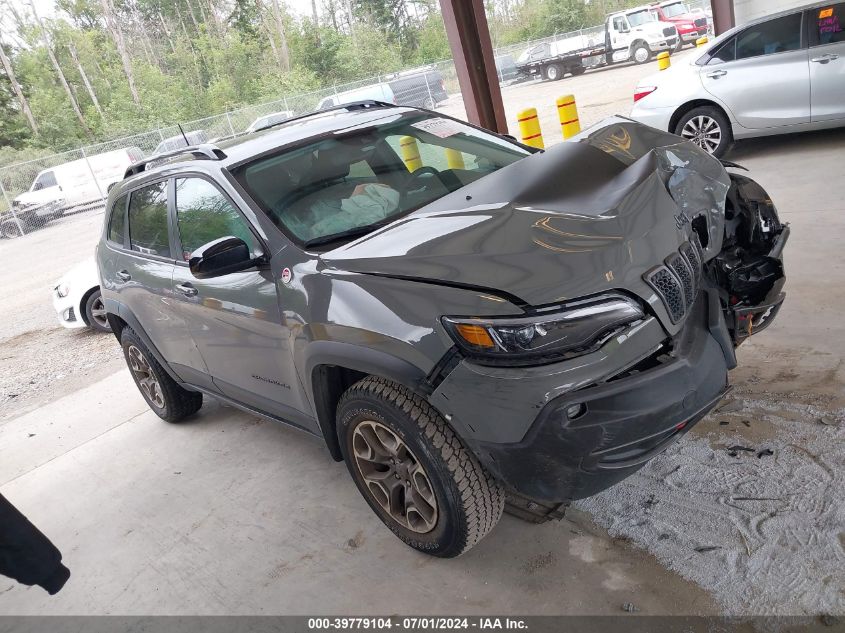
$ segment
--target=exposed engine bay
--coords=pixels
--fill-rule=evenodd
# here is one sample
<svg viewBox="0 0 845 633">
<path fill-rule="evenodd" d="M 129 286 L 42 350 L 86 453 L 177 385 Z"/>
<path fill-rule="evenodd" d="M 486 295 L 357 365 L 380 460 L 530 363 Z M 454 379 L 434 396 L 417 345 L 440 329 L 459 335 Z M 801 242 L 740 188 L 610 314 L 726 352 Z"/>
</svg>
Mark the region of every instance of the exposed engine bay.
<svg viewBox="0 0 845 633">
<path fill-rule="evenodd" d="M 731 184 L 726 200 L 724 238 L 721 251 L 710 263 L 711 271 L 719 287 L 728 327 L 737 346 L 751 335 L 769 325 L 780 308 L 785 296 L 782 291 L 785 281 L 782 259 L 782 252 L 789 235 L 789 227 L 781 222 L 772 201 L 762 187 L 749 178 L 730 172 Z"/>
</svg>

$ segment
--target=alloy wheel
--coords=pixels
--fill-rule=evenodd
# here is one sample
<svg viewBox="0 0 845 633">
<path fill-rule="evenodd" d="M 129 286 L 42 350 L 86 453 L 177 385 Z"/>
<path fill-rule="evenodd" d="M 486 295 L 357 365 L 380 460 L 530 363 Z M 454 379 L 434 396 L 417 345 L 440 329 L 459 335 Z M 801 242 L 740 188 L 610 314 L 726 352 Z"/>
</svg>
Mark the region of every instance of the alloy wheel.
<svg viewBox="0 0 845 633">
<path fill-rule="evenodd" d="M 352 441 L 355 464 L 371 496 L 397 523 L 416 533 L 428 533 L 436 526 L 438 515 L 438 505 L 429 477 L 417 458 L 406 444 L 388 427 L 376 421 L 366 420 L 359 423 L 354 430 Z"/>
<path fill-rule="evenodd" d="M 91 318 L 102 328 L 110 330 L 111 328 L 107 318 L 107 314 L 102 297 L 98 296 L 92 303 L 90 313 Z"/>
<path fill-rule="evenodd" d="M 691 141 L 712 155 L 722 142 L 722 130 L 720 125 L 714 118 L 704 115 L 700 115 L 692 118 L 684 125 L 681 132 L 681 136 L 686 139 Z"/>
<path fill-rule="evenodd" d="M 130 368 L 138 385 L 144 393 L 155 406 L 161 409 L 165 407 L 164 397 L 159 383 L 153 372 L 151 367 L 145 356 L 137 346 L 130 345 L 128 349 L 128 357 Z"/>
</svg>

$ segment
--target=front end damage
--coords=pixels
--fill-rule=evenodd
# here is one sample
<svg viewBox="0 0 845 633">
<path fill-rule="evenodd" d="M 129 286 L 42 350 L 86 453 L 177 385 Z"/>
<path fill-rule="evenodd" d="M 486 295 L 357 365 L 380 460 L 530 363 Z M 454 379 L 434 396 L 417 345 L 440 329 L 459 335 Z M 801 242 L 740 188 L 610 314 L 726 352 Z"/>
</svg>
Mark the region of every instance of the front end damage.
<svg viewBox="0 0 845 633">
<path fill-rule="evenodd" d="M 784 301 L 783 249 L 789 234 L 766 192 L 750 178 L 731 172 L 693 147 L 624 121 L 606 126 L 582 139 L 636 170 L 649 161 L 677 207 L 671 217 L 680 243 L 655 247 L 655 264 L 640 276 L 654 295 L 646 298 L 653 314 L 594 354 L 555 366 L 517 372 L 464 363 L 434 396 L 440 405 L 486 430 L 468 440 L 479 457 L 510 489 L 510 510 L 527 518 L 552 517 L 569 501 L 590 496 L 629 476 L 669 446 L 711 411 L 729 390 L 728 371 L 736 366 L 735 347 L 770 324 Z M 516 428 L 491 433 L 476 412 L 494 409 Z M 614 208 L 623 214 L 627 201 L 620 200 Z"/>
<path fill-rule="evenodd" d="M 729 389 L 728 371 L 736 366 L 735 346 L 771 323 L 783 301 L 783 246 L 789 234 L 764 190 L 745 176 L 728 172 L 723 164 L 683 139 L 625 119 L 614 117 L 577 138 L 521 160 L 452 193 L 376 233 L 326 255 L 327 265 L 367 276 L 423 282 L 428 302 L 417 304 L 422 325 L 438 318 L 445 326 L 435 333 L 451 348 L 433 368 L 425 386 L 429 401 L 442 413 L 485 467 L 505 485 L 516 502 L 531 515 L 530 505 L 547 509 L 597 493 L 631 474 L 689 430 L 714 407 Z M 535 356 L 536 323 L 545 326 L 550 314 L 559 319 L 581 303 L 610 297 L 631 301 L 641 316 L 581 347 Z M 511 339 L 500 355 L 477 353 L 454 337 L 455 323 L 481 338 L 520 334 L 529 323 L 524 354 Z M 437 312 L 442 287 L 498 303 L 498 311 L 487 315 Z"/>
</svg>

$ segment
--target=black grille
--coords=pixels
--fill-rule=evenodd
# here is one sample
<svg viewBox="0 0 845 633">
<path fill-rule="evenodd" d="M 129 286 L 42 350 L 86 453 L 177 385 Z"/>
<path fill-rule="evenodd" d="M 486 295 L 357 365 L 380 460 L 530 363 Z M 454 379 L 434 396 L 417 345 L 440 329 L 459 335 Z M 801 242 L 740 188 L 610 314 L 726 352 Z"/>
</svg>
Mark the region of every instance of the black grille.
<svg viewBox="0 0 845 633">
<path fill-rule="evenodd" d="M 680 252 L 672 253 L 665 261 L 665 265 L 660 265 L 647 273 L 642 277 L 656 292 L 665 306 L 673 323 L 678 323 L 694 303 L 700 286 L 702 263 L 702 255 L 695 242 L 686 242 L 680 246 Z"/>
<path fill-rule="evenodd" d="M 698 286 L 700 279 L 702 263 L 699 251 L 690 243 L 686 243 L 681 246 L 680 251 L 693 272 L 695 285 Z"/>
<path fill-rule="evenodd" d="M 645 275 L 645 280 L 658 294 L 666 307 L 672 322 L 676 323 L 684 316 L 685 312 L 684 296 L 681 284 L 677 277 L 664 266 L 660 266 Z"/>
<path fill-rule="evenodd" d="M 677 30 L 673 27 L 668 27 L 663 29 L 663 35 L 667 37 L 671 37 L 675 35 Z"/>
<path fill-rule="evenodd" d="M 697 27 L 704 27 L 708 24 L 706 18 L 699 18 L 694 21 L 694 25 Z"/>
<path fill-rule="evenodd" d="M 685 308 L 688 309 L 692 304 L 695 298 L 696 289 L 693 271 L 682 256 L 676 253 L 667 258 L 666 263 L 675 274 L 681 282 L 685 300 Z"/>
</svg>

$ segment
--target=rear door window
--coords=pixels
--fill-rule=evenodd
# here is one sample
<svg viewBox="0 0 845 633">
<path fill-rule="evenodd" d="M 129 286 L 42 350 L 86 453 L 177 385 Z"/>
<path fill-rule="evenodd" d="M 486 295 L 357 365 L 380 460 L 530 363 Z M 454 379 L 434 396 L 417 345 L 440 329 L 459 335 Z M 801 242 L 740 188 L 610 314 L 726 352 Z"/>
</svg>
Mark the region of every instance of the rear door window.
<svg viewBox="0 0 845 633">
<path fill-rule="evenodd" d="M 131 250 L 145 254 L 169 258 L 172 256 L 169 241 L 167 199 L 167 181 L 162 181 L 141 188 L 131 192 L 128 210 L 130 245 Z"/>
<path fill-rule="evenodd" d="M 845 3 L 836 4 L 808 10 L 809 22 L 809 32 L 810 46 L 814 47 L 837 43 L 845 43 Z"/>
<path fill-rule="evenodd" d="M 752 26 L 736 36 L 736 60 L 744 59 L 801 49 L 801 31 L 802 13 L 795 13 Z"/>
</svg>

